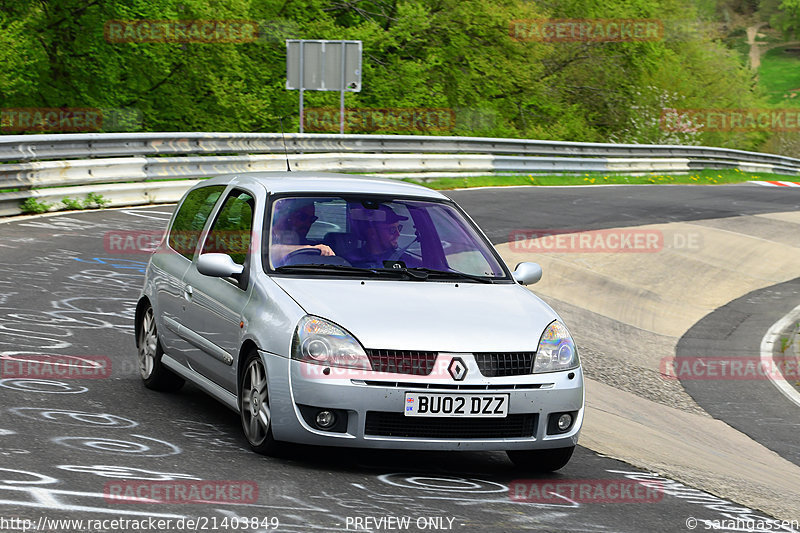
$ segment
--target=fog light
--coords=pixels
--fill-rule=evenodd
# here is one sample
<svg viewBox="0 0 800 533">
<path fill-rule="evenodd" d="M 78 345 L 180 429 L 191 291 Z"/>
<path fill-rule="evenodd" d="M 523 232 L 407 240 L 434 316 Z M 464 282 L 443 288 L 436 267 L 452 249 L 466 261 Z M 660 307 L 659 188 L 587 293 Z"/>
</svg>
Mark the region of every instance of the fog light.
<svg viewBox="0 0 800 533">
<path fill-rule="evenodd" d="M 572 423 L 572 416 L 566 413 L 561 415 L 558 419 L 557 426 L 559 430 L 563 431 L 570 427 Z"/>
<path fill-rule="evenodd" d="M 327 410 L 323 410 L 318 412 L 315 419 L 317 426 L 323 429 L 327 429 L 332 427 L 335 424 L 336 420 L 335 414 L 332 412 Z"/>
</svg>

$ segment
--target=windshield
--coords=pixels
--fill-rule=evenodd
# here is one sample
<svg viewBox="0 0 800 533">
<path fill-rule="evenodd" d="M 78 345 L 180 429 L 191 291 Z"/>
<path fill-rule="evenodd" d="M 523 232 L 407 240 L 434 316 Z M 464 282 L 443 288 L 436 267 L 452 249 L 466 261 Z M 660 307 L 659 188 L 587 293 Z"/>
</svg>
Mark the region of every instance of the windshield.
<svg viewBox="0 0 800 533">
<path fill-rule="evenodd" d="M 456 208 L 446 203 L 416 200 L 378 200 L 366 198 L 320 197 L 287 197 L 273 201 L 265 265 L 273 269 L 292 266 L 319 265 L 354 268 L 319 268 L 324 272 L 352 272 L 355 268 L 369 269 L 420 269 L 461 273 L 469 275 L 490 278 L 506 278 L 507 275 L 490 246 Z M 306 273 L 314 269 L 301 269 Z"/>
</svg>

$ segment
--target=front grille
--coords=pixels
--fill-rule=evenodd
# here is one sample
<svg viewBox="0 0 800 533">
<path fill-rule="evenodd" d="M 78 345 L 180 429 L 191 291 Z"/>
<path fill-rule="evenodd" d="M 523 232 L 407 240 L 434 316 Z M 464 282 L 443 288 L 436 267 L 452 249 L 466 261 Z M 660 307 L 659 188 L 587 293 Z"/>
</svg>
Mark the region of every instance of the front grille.
<svg viewBox="0 0 800 533">
<path fill-rule="evenodd" d="M 431 374 L 438 354 L 438 352 L 393 350 L 383 349 L 367 349 L 366 352 L 372 366 L 373 371 L 379 372 L 427 376 Z"/>
<path fill-rule="evenodd" d="M 474 356 L 480 371 L 483 376 L 488 377 L 501 377 L 527 375 L 532 373 L 535 352 L 513 352 L 509 353 L 475 353 Z"/>
<path fill-rule="evenodd" d="M 548 389 L 553 387 L 555 383 L 529 384 L 498 384 L 470 385 L 444 384 L 440 383 L 410 382 L 380 381 L 370 380 L 351 380 L 351 383 L 358 385 L 412 389 L 433 389 L 474 391 L 495 390 L 511 390 L 534 389 Z"/>
<path fill-rule="evenodd" d="M 479 439 L 532 437 L 535 432 L 538 414 L 519 414 L 509 415 L 505 418 L 471 418 L 449 417 L 444 418 L 412 417 L 407 417 L 402 413 L 368 411 L 366 418 L 365 434 L 375 436 L 422 438 Z"/>
</svg>

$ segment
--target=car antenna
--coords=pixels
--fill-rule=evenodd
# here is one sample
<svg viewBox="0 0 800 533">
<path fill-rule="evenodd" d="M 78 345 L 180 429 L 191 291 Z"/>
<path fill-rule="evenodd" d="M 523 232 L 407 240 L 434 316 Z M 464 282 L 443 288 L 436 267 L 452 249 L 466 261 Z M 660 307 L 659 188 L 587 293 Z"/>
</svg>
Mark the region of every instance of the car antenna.
<svg viewBox="0 0 800 533">
<path fill-rule="evenodd" d="M 284 117 L 280 117 L 279 120 L 281 125 L 281 129 L 284 148 L 287 166 L 287 171 L 291 172 L 291 169 L 289 163 L 288 152 L 286 144 L 285 139 L 284 129 L 282 123 L 282 118 Z"/>
</svg>

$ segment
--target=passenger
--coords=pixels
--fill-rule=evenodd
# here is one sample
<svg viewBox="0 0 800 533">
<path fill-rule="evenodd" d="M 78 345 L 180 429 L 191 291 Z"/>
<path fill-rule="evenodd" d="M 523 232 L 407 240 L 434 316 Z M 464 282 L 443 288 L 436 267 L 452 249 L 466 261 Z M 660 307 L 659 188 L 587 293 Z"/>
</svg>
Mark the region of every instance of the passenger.
<svg viewBox="0 0 800 533">
<path fill-rule="evenodd" d="M 402 221 L 408 220 L 408 217 L 398 215 L 387 205 L 381 205 L 377 210 L 363 209 L 353 217 L 364 220 L 363 233 L 364 245 L 356 258 L 348 258 L 354 266 L 369 268 L 386 268 L 385 261 L 397 262 L 401 261 L 407 266 L 416 266 L 417 260 L 398 247 L 398 242 L 403 226 Z"/>
</svg>

